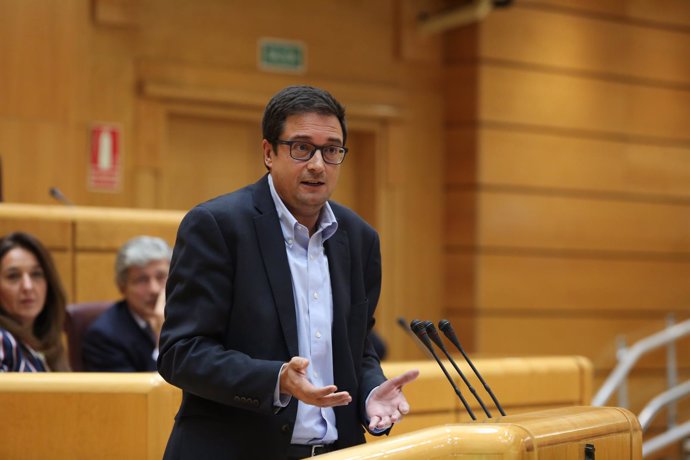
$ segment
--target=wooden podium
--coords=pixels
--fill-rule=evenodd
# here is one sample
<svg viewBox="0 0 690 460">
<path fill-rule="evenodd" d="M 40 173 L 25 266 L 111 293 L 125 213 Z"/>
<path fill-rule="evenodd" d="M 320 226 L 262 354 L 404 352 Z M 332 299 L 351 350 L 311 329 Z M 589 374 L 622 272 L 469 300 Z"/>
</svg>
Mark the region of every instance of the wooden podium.
<svg viewBox="0 0 690 460">
<path fill-rule="evenodd" d="M 636 417 L 626 409 L 611 407 L 594 407 L 576 406 L 532 412 L 467 423 L 451 424 L 420 430 L 320 456 L 323 460 L 408 459 L 535 459 L 543 460 L 628 459 L 642 460 L 642 432 Z"/>
</svg>

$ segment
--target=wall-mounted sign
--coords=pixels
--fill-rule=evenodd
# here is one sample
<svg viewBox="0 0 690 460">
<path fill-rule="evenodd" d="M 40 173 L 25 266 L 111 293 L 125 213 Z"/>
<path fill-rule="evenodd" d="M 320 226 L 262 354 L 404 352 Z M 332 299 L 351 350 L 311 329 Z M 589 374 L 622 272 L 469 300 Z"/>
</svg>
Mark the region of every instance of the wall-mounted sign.
<svg viewBox="0 0 690 460">
<path fill-rule="evenodd" d="M 92 126 L 90 136 L 90 154 L 88 180 L 89 189 L 95 191 L 109 191 L 111 192 L 119 190 L 121 179 L 121 130 L 119 126 L 113 125 L 100 124 Z"/>
<path fill-rule="evenodd" d="M 306 70 L 306 45 L 304 42 L 270 38 L 260 38 L 258 44 L 258 54 L 259 68 L 262 70 L 293 73 L 304 73 Z"/>
</svg>

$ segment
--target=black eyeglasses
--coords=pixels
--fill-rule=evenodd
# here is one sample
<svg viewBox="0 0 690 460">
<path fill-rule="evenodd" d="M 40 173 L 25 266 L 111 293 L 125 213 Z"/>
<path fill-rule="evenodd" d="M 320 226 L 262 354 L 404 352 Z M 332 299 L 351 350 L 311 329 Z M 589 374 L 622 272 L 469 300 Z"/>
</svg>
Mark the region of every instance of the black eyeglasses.
<svg viewBox="0 0 690 460">
<path fill-rule="evenodd" d="M 277 144 L 288 145 L 290 148 L 290 155 L 293 159 L 301 161 L 309 161 L 315 154 L 317 150 L 321 151 L 322 157 L 324 162 L 330 164 L 337 165 L 342 163 L 349 148 L 335 145 L 314 145 L 314 144 L 302 141 L 290 141 L 278 140 Z"/>
</svg>

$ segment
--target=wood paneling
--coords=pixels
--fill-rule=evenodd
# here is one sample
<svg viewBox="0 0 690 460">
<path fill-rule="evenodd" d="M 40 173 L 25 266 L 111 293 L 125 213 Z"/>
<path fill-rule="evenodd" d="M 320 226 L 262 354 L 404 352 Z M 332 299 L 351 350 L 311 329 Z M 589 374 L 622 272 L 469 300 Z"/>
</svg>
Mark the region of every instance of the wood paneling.
<svg viewBox="0 0 690 460">
<path fill-rule="evenodd" d="M 81 251 L 75 256 L 75 294 L 74 298 L 80 302 L 101 301 L 106 301 L 111 300 L 114 302 L 123 297 L 116 286 L 115 279 L 115 272 L 114 268 L 115 264 L 116 252 L 95 253 L 91 252 Z"/>
<path fill-rule="evenodd" d="M 479 222 L 477 243 L 485 247 L 501 247 L 505 248 L 621 252 L 645 257 L 650 254 L 666 254 L 669 258 L 678 257 L 686 258 L 690 253 L 690 206 L 684 204 L 623 201 L 582 197 L 560 196 L 556 194 L 527 193 L 520 189 L 512 193 L 503 191 L 481 191 L 477 196 L 479 204 L 477 215 Z M 465 244 L 464 229 L 466 222 L 452 210 L 466 208 L 468 200 L 474 198 L 474 193 L 450 189 L 447 194 L 449 209 L 448 218 L 448 243 L 452 246 Z"/>
<path fill-rule="evenodd" d="M 0 62 L 4 71 L 0 73 L 0 118 L 15 118 L 48 120 L 55 122 L 60 121 L 67 101 L 67 93 L 61 84 L 69 85 L 71 70 L 64 66 L 64 62 L 70 50 L 69 33 L 66 26 L 73 11 L 72 7 L 57 1 L 35 2 L 14 2 L 2 1 L 0 5 Z"/>
<path fill-rule="evenodd" d="M 227 192 L 237 189 L 254 181 L 263 174 L 264 169 L 261 155 L 260 144 L 261 135 L 257 124 L 242 121 L 204 118 L 191 116 L 173 115 L 168 122 L 167 151 L 163 154 L 161 187 L 159 197 L 163 208 L 186 210 L 197 204 Z"/>
<path fill-rule="evenodd" d="M 381 82 L 385 83 L 395 81 L 393 70 L 399 65 L 393 53 L 395 17 L 391 2 L 353 3 L 311 0 L 289 5 L 268 0 L 246 1 L 235 3 L 208 1 L 192 4 L 182 0 L 150 0 L 141 8 L 142 25 L 155 24 L 155 27 L 141 27 L 142 54 L 146 56 L 154 56 L 163 61 L 183 61 L 197 63 L 210 67 L 221 67 L 252 71 L 257 69 L 257 40 L 261 37 L 276 37 L 302 41 L 308 44 L 307 59 L 307 76 L 335 77 L 348 81 Z M 294 21 L 306 18 L 314 24 L 328 24 L 326 34 L 321 27 L 294 27 Z M 357 24 L 357 30 L 363 33 L 353 35 L 352 24 Z"/>
<path fill-rule="evenodd" d="M 75 247 L 79 250 L 114 251 L 131 238 L 141 235 L 148 235 L 161 237 L 170 244 L 174 244 L 177 227 L 185 213 L 174 211 L 126 209 L 93 208 L 78 208 L 74 210 L 74 221 Z"/>
<path fill-rule="evenodd" d="M 512 8 L 505 10 L 496 10 L 489 15 L 480 28 L 479 45 L 471 51 L 483 60 L 515 63 L 521 67 L 529 67 L 566 73 L 595 74 L 603 79 L 625 82 L 637 79 L 642 81 L 683 85 L 690 83 L 690 61 L 686 58 L 690 53 L 690 35 L 687 30 L 664 29 L 630 21 L 613 21 L 605 17 L 574 15 L 569 11 L 526 7 L 517 1 Z M 446 59 L 451 62 L 467 59 L 468 55 L 465 45 L 469 33 L 469 29 L 459 29 L 448 34 Z"/>
<path fill-rule="evenodd" d="M 448 143 L 453 152 L 449 159 L 452 165 L 446 171 L 447 183 L 452 184 L 463 184 L 474 183 L 484 185 L 509 186 L 554 194 L 580 191 L 585 196 L 646 200 L 690 203 L 690 149 L 681 145 L 646 144 L 588 138 L 569 135 L 558 135 L 543 131 L 511 129 L 489 124 L 476 127 L 452 128 L 448 133 Z"/>
<path fill-rule="evenodd" d="M 688 300 L 690 296 L 690 260 L 680 261 L 657 259 L 645 260 L 625 258 L 610 258 L 591 256 L 574 257 L 567 254 L 523 254 L 518 252 L 510 253 L 504 250 L 479 249 L 474 254 L 459 250 L 447 254 L 448 307 L 452 309 L 466 309 L 474 305 L 483 311 L 488 310 L 512 311 L 526 313 L 540 311 L 550 315 L 581 314 L 616 316 L 622 314 L 652 317 L 658 317 L 666 311 L 690 311 Z M 476 285 L 467 283 L 476 276 Z"/>
<path fill-rule="evenodd" d="M 663 328 L 668 313 L 674 312 L 680 321 L 690 313 L 690 198 L 690 60 L 690 8 L 686 2 L 674 0 L 658 4 L 634 0 L 577 1 L 561 0 L 525 0 L 504 9 L 495 9 L 481 23 L 447 32 L 445 39 L 447 113 L 445 273 L 446 314 L 459 332 L 465 346 L 480 356 L 582 353 L 593 361 L 601 382 L 616 364 L 616 336 L 624 336 L 629 344 Z M 631 407 L 636 413 L 649 398 L 663 389 L 665 349 L 644 356 L 630 380 Z M 685 339 L 677 344 L 681 372 L 687 372 L 690 361 Z M 660 432 L 666 420 L 659 420 L 655 429 Z"/>
<path fill-rule="evenodd" d="M 4 201 L 11 202 L 55 203 L 49 193 L 50 187 L 56 186 L 68 197 L 73 198 L 69 191 L 71 187 L 64 187 L 75 177 L 73 173 L 63 167 L 66 162 L 65 154 L 67 140 L 62 127 L 55 123 L 42 121 L 20 121 L 3 119 L 0 115 L 0 155 L 2 159 L 2 184 Z"/>
<path fill-rule="evenodd" d="M 690 92 L 686 90 L 621 82 L 493 64 L 481 65 L 479 76 L 478 96 L 481 103 L 476 114 L 476 119 L 526 127 L 537 127 L 588 136 L 598 135 L 612 137 L 618 140 L 656 140 L 663 143 L 674 139 L 679 145 L 687 145 L 690 140 Z M 465 66 L 448 68 L 447 89 L 450 98 L 463 100 L 465 90 L 459 82 L 467 78 L 468 71 Z M 448 105 L 448 119 L 452 124 L 466 121 L 465 110 L 460 104 Z"/>
<path fill-rule="evenodd" d="M 625 19 L 646 24 L 652 27 L 686 29 L 690 24 L 690 6 L 685 0 L 657 0 L 653 2 L 645 0 L 523 0 L 519 3 L 537 9 L 553 9 L 565 11 L 575 15 L 582 15 L 601 14 L 610 19 L 616 20 Z"/>
</svg>

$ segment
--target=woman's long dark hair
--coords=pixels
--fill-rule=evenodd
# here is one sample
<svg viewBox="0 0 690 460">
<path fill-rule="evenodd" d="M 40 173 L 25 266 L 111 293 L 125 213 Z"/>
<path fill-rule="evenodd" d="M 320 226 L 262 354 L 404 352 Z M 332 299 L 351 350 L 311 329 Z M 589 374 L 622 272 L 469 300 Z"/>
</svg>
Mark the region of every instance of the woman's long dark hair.
<svg viewBox="0 0 690 460">
<path fill-rule="evenodd" d="M 52 371 L 64 371 L 69 369 L 62 340 L 62 335 L 66 303 L 66 295 L 51 255 L 37 238 L 30 234 L 23 232 L 13 232 L 0 239 L 0 262 L 11 249 L 20 248 L 27 250 L 35 256 L 43 270 L 46 279 L 47 289 L 44 307 L 35 320 L 31 331 L 24 328 L 4 310 L 4 306 L 0 305 L 0 326 L 14 335 L 17 339 L 44 354 L 47 363 Z"/>
</svg>

